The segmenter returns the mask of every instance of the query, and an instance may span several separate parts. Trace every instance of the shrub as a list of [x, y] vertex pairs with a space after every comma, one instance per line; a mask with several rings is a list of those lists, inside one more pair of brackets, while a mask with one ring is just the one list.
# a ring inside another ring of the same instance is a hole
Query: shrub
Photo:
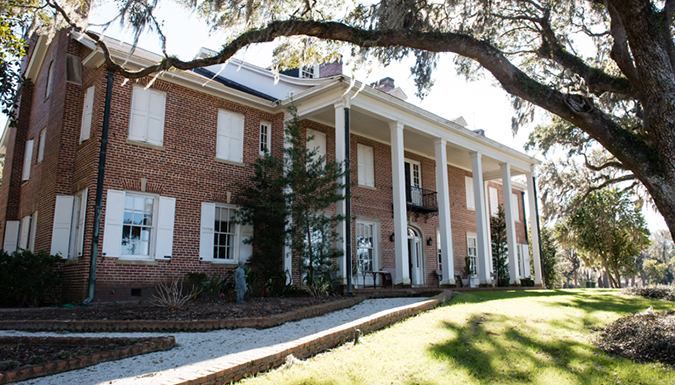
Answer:
[[642, 297], [650, 299], [661, 299], [669, 301], [675, 301], [675, 286], [669, 285], [650, 285], [652, 286], [640, 287], [629, 287], [622, 289], [622, 294]]
[[50, 255], [46, 252], [42, 251], [35, 254], [28, 250], [19, 250], [10, 254], [4, 251], [0, 251], [0, 294], [0, 307], [12, 307], [16, 306], [23, 307], [28, 306], [32, 307], [51, 302], [56, 302], [55, 289], [63, 283], [62, 274], [59, 268], [61, 257]]
[[182, 308], [188, 301], [197, 297], [203, 288], [199, 286], [192, 285], [190, 290], [183, 290], [183, 280], [179, 279], [175, 279], [171, 280], [162, 280], [158, 281], [155, 287], [156, 293], [152, 295], [159, 307], [166, 307], [170, 309], [177, 309]]
[[657, 361], [668, 365], [675, 366], [675, 312], [654, 313], [651, 309], [645, 312], [621, 318], [605, 327], [600, 333], [594, 344], [606, 352], [619, 355], [638, 362], [648, 362]]
[[233, 292], [234, 286], [233, 271], [227, 271], [227, 277], [221, 277], [216, 273], [209, 279], [207, 275], [203, 273], [187, 273], [185, 277], [186, 280], [193, 285], [199, 285], [207, 296], [209, 301], [213, 301], [225, 299]]

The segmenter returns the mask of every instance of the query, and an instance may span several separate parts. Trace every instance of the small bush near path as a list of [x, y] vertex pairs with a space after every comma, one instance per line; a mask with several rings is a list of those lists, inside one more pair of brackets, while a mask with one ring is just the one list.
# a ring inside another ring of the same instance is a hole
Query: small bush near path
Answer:
[[36, 253], [20, 249], [10, 254], [3, 250], [0, 250], [0, 294], [0, 307], [33, 307], [57, 302], [59, 297], [56, 289], [63, 281], [59, 265], [61, 260], [60, 256], [53, 256], [43, 251]]
[[659, 313], [649, 311], [621, 318], [604, 327], [594, 344], [605, 351], [625, 357], [638, 362], [660, 362], [668, 365], [675, 366], [675, 311], [670, 311]]
[[622, 289], [622, 294], [628, 295], [637, 296], [650, 299], [660, 299], [675, 302], [675, 286], [671, 285], [651, 285], [644, 287], [629, 287]]

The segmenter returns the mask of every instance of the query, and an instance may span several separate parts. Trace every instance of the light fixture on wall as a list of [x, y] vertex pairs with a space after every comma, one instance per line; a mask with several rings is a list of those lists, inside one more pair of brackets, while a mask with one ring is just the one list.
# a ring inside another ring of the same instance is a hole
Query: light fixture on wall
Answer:
[[394, 242], [395, 240], [395, 233], [392, 233], [389, 238], [391, 242]]
[[428, 238], [427, 243], [426, 241], [427, 246], [432, 246], [433, 244], [433, 240], [430, 236], [430, 238]]

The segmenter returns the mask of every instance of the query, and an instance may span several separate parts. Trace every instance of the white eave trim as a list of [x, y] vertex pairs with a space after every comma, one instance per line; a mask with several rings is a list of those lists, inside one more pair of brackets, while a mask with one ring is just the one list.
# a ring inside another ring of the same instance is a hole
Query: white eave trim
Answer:
[[24, 77], [32, 82], [35, 82], [37, 75], [38, 75], [49, 47], [47, 43], [48, 37], [45, 35], [40, 35], [33, 51], [29, 62], [24, 74]]

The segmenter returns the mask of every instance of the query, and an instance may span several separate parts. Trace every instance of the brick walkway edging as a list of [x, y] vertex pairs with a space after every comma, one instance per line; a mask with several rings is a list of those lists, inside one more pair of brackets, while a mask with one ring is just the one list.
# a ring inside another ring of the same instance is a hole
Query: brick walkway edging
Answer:
[[[82, 368], [104, 362], [132, 357], [137, 355], [154, 352], [168, 350], [175, 346], [175, 340], [173, 336], [150, 338], [110, 338], [88, 337], [22, 337], [10, 336], [8, 337], [0, 337], [0, 344], [68, 344], [94, 346], [105, 346], [110, 344], [127, 345], [107, 351], [74, 357], [65, 360], [61, 360], [0, 372], [0, 384], [6, 384], [59, 373]], [[141, 342], [129, 344], [140, 339]]]
[[22, 320], [0, 321], [0, 330], [43, 331], [92, 332], [204, 332], [222, 329], [251, 328], [263, 329], [278, 326], [284, 323], [320, 316], [328, 313], [354, 306], [367, 298], [360, 296], [326, 303], [305, 308], [278, 315], [267, 317], [194, 320], [177, 321], [173, 320], [133, 320], [129, 321], [97, 320], [66, 321], [52, 320]]
[[425, 301], [403, 307], [393, 311], [383, 311], [358, 322], [356, 321], [291, 342], [268, 347], [265, 355], [247, 358], [248, 353], [238, 354], [230, 363], [196, 373], [190, 378], [178, 378], [162, 383], [168, 385], [229, 384], [240, 380], [244, 377], [249, 376], [281, 366], [285, 361], [286, 357], [292, 355], [301, 359], [318, 353], [354, 339], [357, 328], [362, 334], [366, 334], [381, 329], [405, 319], [433, 309], [451, 299], [454, 294], [450, 291], [443, 292]]

